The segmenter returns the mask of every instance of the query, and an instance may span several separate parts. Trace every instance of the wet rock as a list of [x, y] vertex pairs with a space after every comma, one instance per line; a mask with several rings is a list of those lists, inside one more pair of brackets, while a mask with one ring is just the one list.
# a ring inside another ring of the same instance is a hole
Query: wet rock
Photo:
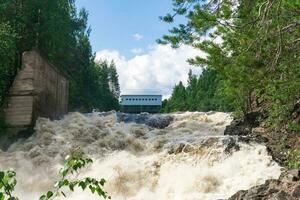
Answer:
[[195, 149], [192, 145], [188, 144], [186, 145], [185, 146], [183, 150], [183, 152], [188, 153], [189, 152], [193, 152]]
[[288, 170], [282, 173], [279, 179], [280, 180], [283, 182], [288, 182], [299, 181], [300, 179], [300, 169], [291, 169], [293, 170]]
[[297, 185], [293, 191], [292, 196], [296, 198], [299, 198], [300, 200], [300, 184], [298, 185]]
[[117, 118], [119, 123], [120, 122], [131, 123], [144, 124], [151, 127], [156, 128], [162, 129], [168, 126], [173, 121], [173, 117], [167, 115], [157, 114], [150, 114], [146, 113], [140, 114], [133, 114], [121, 113], [117, 113]]
[[254, 128], [259, 126], [259, 122], [258, 119], [263, 115], [259, 112], [249, 112], [251, 113], [247, 113], [242, 119], [236, 119], [232, 121], [232, 123], [228, 126], [226, 128], [224, 132], [224, 135], [236, 135], [243, 136], [251, 134], [252, 130], [252, 128]]
[[252, 132], [251, 131], [245, 124], [244, 126], [243, 120], [237, 119], [239, 120], [234, 120], [230, 125], [226, 126], [226, 128], [224, 132], [224, 135], [248, 135]]
[[185, 144], [181, 143], [176, 144], [172, 145], [168, 151], [169, 154], [177, 154], [182, 152], [185, 146]]
[[283, 191], [279, 191], [281, 192], [273, 193], [275, 194], [271, 195], [270, 200], [290, 200], [292, 199], [291, 195], [290, 195], [287, 193]]
[[230, 154], [234, 151], [239, 151], [240, 149], [240, 147], [235, 139], [231, 138], [230, 138], [227, 140], [223, 141], [223, 143], [226, 147], [225, 149], [225, 153]]
[[257, 186], [251, 188], [247, 190], [243, 190], [239, 191], [228, 199], [229, 200], [299, 200], [300, 196], [300, 182], [298, 178], [299, 174], [299, 170], [290, 170], [282, 173], [279, 179], [280, 180], [267, 180], [264, 184]]
[[248, 136], [238, 137], [238, 142], [242, 142], [247, 144], [251, 142], [262, 143], [266, 143], [268, 142], [268, 138], [264, 137], [260, 135], [250, 135]]

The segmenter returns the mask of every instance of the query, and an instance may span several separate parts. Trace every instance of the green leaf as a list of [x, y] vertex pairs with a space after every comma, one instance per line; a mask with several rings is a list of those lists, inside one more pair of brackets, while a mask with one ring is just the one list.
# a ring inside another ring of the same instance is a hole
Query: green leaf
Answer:
[[95, 186], [94, 188], [92, 185], [89, 185], [89, 188], [94, 195], [95, 190]]
[[60, 188], [64, 186], [64, 185], [63, 181], [59, 181], [58, 184], [58, 188]]
[[46, 200], [47, 199], [46, 195], [42, 195], [39, 199], [40, 200]]
[[47, 193], [47, 197], [48, 199], [52, 197], [53, 196], [53, 192], [52, 191], [48, 191]]
[[69, 189], [72, 191], [74, 191], [74, 188], [75, 184], [74, 183], [70, 183], [69, 185]]
[[100, 182], [100, 185], [103, 186], [104, 186], [104, 185], [106, 181], [106, 180], [102, 178]]
[[83, 189], [81, 190], [85, 190], [86, 186], [85, 182], [83, 181], [82, 180], [79, 184], [79, 186]]
[[0, 180], [2, 180], [4, 178], [5, 174], [3, 171], [0, 171]]
[[63, 182], [64, 187], [65, 186], [69, 185], [69, 182], [66, 178]]
[[4, 200], [4, 195], [1, 191], [0, 194], [0, 200]]

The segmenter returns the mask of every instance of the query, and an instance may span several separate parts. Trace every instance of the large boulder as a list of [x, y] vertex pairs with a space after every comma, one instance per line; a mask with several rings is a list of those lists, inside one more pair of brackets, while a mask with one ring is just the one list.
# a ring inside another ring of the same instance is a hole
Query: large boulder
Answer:
[[143, 124], [147, 125], [151, 127], [158, 128], [162, 129], [168, 126], [173, 121], [173, 117], [169, 116], [171, 115], [157, 114], [150, 114], [146, 113], [138, 114], [120, 113], [117, 113], [117, 118], [119, 122], [132, 123]]
[[279, 180], [267, 180], [264, 184], [257, 186], [251, 188], [247, 190], [243, 190], [239, 191], [228, 199], [229, 200], [299, 200], [300, 198], [300, 169], [295, 169], [297, 170], [292, 170], [284, 172], [282, 174]]
[[253, 128], [258, 127], [259, 125], [259, 119], [262, 115], [262, 113], [260, 112], [249, 112], [242, 118], [233, 120], [231, 124], [227, 126], [224, 132], [225, 135], [236, 135], [243, 136], [251, 134]]

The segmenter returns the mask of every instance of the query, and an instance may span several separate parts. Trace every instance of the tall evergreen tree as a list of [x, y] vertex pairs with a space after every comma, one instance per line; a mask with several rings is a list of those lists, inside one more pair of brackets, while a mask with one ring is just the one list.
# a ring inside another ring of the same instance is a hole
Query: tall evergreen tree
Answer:
[[190, 111], [196, 111], [197, 109], [197, 102], [200, 100], [196, 98], [197, 96], [197, 76], [192, 73], [192, 70], [189, 70], [188, 77], [188, 84], [186, 90], [186, 96], [187, 106]]
[[[222, 89], [222, 84], [219, 79], [217, 75], [215, 70], [205, 68], [202, 73], [198, 77], [192, 73], [190, 69], [188, 76], [188, 83], [185, 91], [185, 110], [188, 111], [232, 111], [234, 107], [232, 104], [232, 100], [225, 96], [221, 93]], [[176, 86], [173, 91], [172, 98], [164, 102], [164, 106], [163, 112], [171, 112], [179, 110], [183, 110], [178, 108], [182, 105], [173, 103], [178, 101], [177, 97], [183, 101], [180, 95], [174, 95]]]
[[116, 66], [114, 62], [115, 61], [111, 61], [110, 65], [109, 66], [109, 80], [110, 90], [114, 95], [118, 100], [120, 96], [120, 87], [118, 77]]
[[175, 86], [172, 93], [171, 97], [168, 101], [166, 106], [165, 109], [166, 112], [177, 111], [184, 111], [187, 109], [186, 96], [186, 91], [185, 87], [181, 81], [180, 81], [178, 85], [175, 85]]
[[161, 19], [169, 23], [173, 22], [176, 15], [184, 15], [187, 19], [187, 23], [178, 26], [171, 30], [170, 35], [166, 35], [159, 42], [164, 44], [169, 43], [176, 47], [183, 43], [193, 46], [203, 51], [208, 55], [204, 58], [200, 56], [190, 60], [190, 63], [197, 66], [206, 66], [207, 68], [216, 70], [222, 84], [219, 88], [224, 91], [219, 92], [228, 99], [232, 99], [235, 106], [236, 111], [244, 114], [255, 109], [252, 96], [256, 96], [255, 101], [260, 102], [261, 106], [268, 114], [267, 120], [277, 125], [283, 124], [287, 122], [289, 114], [292, 110], [300, 96], [300, 75], [299, 58], [300, 51], [299, 44], [300, 33], [299, 12], [300, 2], [292, 0], [283, 1], [279, 0], [270, 1], [262, 0], [255, 1], [251, 0], [224, 0], [209, 1], [187, 0], [173, 0], [174, 9], [175, 13], [164, 16]]

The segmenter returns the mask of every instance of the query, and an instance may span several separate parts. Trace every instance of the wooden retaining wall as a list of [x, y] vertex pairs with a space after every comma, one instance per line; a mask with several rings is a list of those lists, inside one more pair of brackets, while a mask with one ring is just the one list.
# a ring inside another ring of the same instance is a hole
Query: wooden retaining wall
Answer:
[[6, 115], [6, 123], [12, 127], [26, 127], [32, 125], [38, 117], [44, 117], [52, 119], [58, 118], [67, 112], [68, 108], [68, 90], [69, 90], [67, 78], [61, 73], [46, 59], [42, 57], [38, 51], [29, 51], [23, 53], [22, 60], [22, 68], [17, 75], [10, 90], [7, 107], [5, 111]]

